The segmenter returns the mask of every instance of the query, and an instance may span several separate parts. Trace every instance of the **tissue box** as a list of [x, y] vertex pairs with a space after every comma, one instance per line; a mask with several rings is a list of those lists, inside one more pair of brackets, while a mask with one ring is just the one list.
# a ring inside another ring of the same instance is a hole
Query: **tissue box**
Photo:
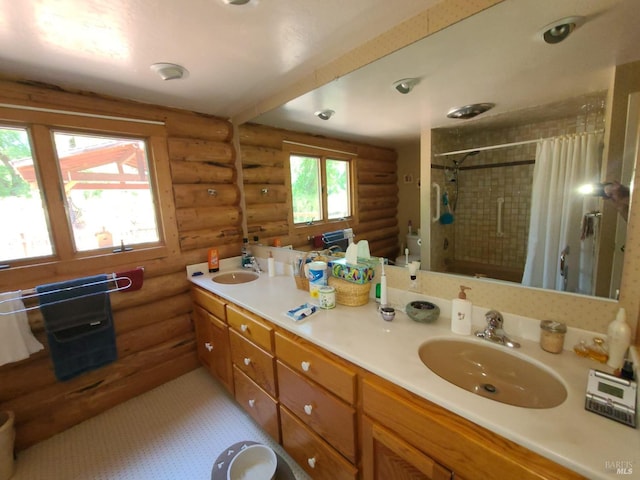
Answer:
[[345, 258], [329, 261], [329, 266], [332, 276], [351, 282], [351, 283], [362, 284], [370, 282], [375, 277], [375, 268], [377, 264], [374, 259], [364, 262], [358, 262], [358, 264], [347, 263]]

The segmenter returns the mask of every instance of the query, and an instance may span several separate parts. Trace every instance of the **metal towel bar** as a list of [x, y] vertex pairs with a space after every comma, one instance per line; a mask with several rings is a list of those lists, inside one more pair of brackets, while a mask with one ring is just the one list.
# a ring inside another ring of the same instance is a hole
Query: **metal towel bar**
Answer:
[[[72, 298], [64, 299], [48, 303], [48, 305], [56, 304], [88, 297], [101, 294], [106, 294], [114, 292], [130, 290], [135, 288], [133, 279], [128, 276], [122, 274], [112, 273], [104, 280], [86, 283], [79, 285], [38, 293], [35, 289], [21, 290], [19, 299], [26, 300], [37, 298], [56, 293], [67, 292], [86, 287], [115, 282], [115, 287], [104, 291], [96, 292], [78, 296]], [[7, 311], [0, 311], [1, 316], [38, 309], [40, 305], [33, 306]], [[3, 300], [0, 300], [0, 305], [15, 301], [16, 297]], [[141, 266], [137, 270], [144, 270]]]

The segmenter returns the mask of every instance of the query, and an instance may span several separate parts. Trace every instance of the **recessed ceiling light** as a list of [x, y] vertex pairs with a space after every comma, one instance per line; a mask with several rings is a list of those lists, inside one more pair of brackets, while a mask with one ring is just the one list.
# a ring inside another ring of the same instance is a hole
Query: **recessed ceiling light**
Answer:
[[451, 110], [447, 113], [447, 118], [460, 119], [468, 119], [472, 118], [489, 110], [496, 105], [492, 103], [478, 103], [476, 104], [472, 104], [461, 107], [455, 108]]
[[544, 41], [549, 44], [556, 44], [561, 42], [567, 38], [575, 29], [583, 24], [585, 20], [585, 18], [581, 16], [572, 16], [570, 17], [562, 18], [546, 26], [541, 30], [541, 34]]
[[184, 78], [188, 75], [188, 71], [183, 67], [179, 65], [170, 63], [155, 63], [150, 66], [151, 70], [155, 72], [164, 80], [172, 80]]
[[330, 119], [335, 113], [335, 111], [330, 109], [326, 109], [324, 110], [316, 111], [315, 114], [317, 117], [325, 121]]
[[407, 94], [412, 91], [413, 87], [419, 83], [419, 79], [415, 78], [406, 78], [397, 81], [393, 83], [393, 86], [396, 91], [402, 94]]
[[250, 2], [250, 0], [223, 0], [224, 3], [231, 5], [244, 5]]

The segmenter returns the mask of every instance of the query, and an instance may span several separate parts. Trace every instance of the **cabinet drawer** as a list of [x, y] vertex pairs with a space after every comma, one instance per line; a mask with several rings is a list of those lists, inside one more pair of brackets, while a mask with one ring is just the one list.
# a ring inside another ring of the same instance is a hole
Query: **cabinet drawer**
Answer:
[[307, 428], [304, 424], [285, 408], [281, 406], [282, 444], [285, 449], [300, 466], [315, 480], [355, 480], [357, 476], [357, 469], [336, 452], [319, 437]]
[[197, 287], [192, 287], [192, 297], [195, 302], [207, 310], [221, 320], [226, 321], [225, 308], [225, 302], [221, 299], [213, 294]]
[[235, 306], [227, 305], [227, 320], [229, 324], [233, 328], [244, 337], [247, 338], [269, 352], [273, 352], [272, 327], [258, 317]]
[[354, 464], [356, 460], [355, 429], [355, 410], [351, 407], [325, 390], [317, 384], [304, 378], [278, 360], [277, 366], [279, 393], [279, 401], [294, 413], [306, 424]]
[[350, 404], [354, 405], [356, 382], [356, 374], [352, 371], [327, 357], [313, 348], [299, 343], [292, 339], [278, 332], [275, 336], [276, 352], [278, 358], [304, 376], [313, 380]]
[[258, 347], [243, 337], [236, 331], [230, 330], [231, 357], [233, 364], [259, 385], [272, 396], [276, 398], [275, 364], [273, 356]]
[[277, 402], [234, 365], [233, 371], [235, 386], [235, 397], [240, 406], [275, 440], [280, 444], [279, 414]]

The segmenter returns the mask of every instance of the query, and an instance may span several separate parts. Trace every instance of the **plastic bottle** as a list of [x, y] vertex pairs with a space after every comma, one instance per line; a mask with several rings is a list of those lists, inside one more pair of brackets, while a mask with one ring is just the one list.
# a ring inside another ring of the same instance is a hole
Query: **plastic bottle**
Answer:
[[208, 251], [208, 271], [211, 273], [220, 271], [219, 270], [219, 254], [217, 249], [215, 248], [210, 248]]
[[380, 291], [380, 306], [387, 306], [388, 301], [387, 296], [387, 280], [384, 267], [384, 259], [380, 257], [381, 268]]
[[249, 255], [250, 257], [248, 238], [244, 236], [241, 252], [241, 266], [243, 267], [248, 264], [249, 264]]
[[626, 313], [624, 308], [620, 308], [614, 321], [609, 324], [607, 334], [607, 339], [609, 354], [607, 365], [615, 369], [620, 369], [623, 365], [626, 353], [630, 345], [631, 332], [629, 326], [626, 321]]
[[458, 296], [459, 297], [452, 300], [451, 318], [451, 329], [454, 334], [467, 335], [471, 334], [472, 322], [472, 301], [467, 300], [465, 290], [470, 289], [470, 287], [462, 286], [461, 284]]
[[275, 260], [273, 257], [272, 252], [269, 252], [268, 261], [268, 276], [270, 277], [274, 277], [275, 275]]

